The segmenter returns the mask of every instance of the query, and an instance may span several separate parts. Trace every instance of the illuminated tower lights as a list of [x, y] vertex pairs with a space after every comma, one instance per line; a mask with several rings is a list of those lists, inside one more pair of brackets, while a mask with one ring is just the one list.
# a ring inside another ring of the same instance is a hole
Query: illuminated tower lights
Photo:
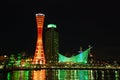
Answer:
[[41, 13], [40, 13], [36, 14], [37, 30], [37, 41], [36, 46], [35, 53], [33, 61], [34, 64], [45, 64], [44, 50], [43, 47], [43, 41], [42, 37], [43, 27], [45, 15]]

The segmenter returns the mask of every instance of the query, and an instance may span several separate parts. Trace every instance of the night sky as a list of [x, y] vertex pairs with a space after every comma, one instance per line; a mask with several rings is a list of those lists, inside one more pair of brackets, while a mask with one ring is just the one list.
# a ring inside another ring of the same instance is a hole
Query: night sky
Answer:
[[3, 14], [1, 20], [2, 20], [2, 24], [0, 27], [0, 37], [1, 35], [0, 42], [0, 54], [14, 54], [25, 51], [27, 54], [34, 55], [35, 46], [36, 42], [36, 25], [35, 14], [38, 13], [44, 13], [45, 15], [45, 20], [44, 27], [48, 26], [47, 25], [47, 24], [52, 23], [56, 24], [59, 32], [59, 45], [60, 53], [64, 54], [68, 52], [75, 52], [79, 51], [80, 46], [82, 46], [83, 50], [87, 49], [89, 44], [90, 45], [94, 47], [91, 50], [92, 54], [96, 56], [96, 57], [100, 57], [107, 56], [116, 57], [120, 56], [120, 38], [119, 34], [120, 32], [119, 25], [120, 27], [119, 18], [120, 16], [118, 4], [113, 2], [99, 2], [70, 0], [8, 0], [4, 6], [3, 7], [2, 12]]

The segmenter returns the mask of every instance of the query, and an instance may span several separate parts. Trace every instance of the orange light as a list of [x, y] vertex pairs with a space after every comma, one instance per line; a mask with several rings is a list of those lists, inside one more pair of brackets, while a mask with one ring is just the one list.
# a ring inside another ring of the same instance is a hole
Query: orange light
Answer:
[[46, 79], [45, 76], [46, 71], [44, 70], [36, 70], [38, 71], [33, 71], [33, 72], [32, 76], [33, 80], [45, 80]]
[[36, 46], [35, 55], [33, 61], [34, 64], [45, 64], [45, 60], [43, 46], [43, 42], [42, 35], [43, 29], [44, 19], [45, 15], [41, 13], [39, 13], [37, 14], [36, 15], [37, 29], [37, 41]]

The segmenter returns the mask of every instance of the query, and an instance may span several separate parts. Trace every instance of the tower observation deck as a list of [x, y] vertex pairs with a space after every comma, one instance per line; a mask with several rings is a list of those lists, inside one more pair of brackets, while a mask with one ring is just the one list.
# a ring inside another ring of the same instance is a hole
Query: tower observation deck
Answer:
[[43, 31], [43, 27], [45, 15], [41, 13], [37, 13], [36, 15], [37, 29], [37, 39], [35, 52], [33, 62], [33, 64], [45, 64], [44, 50], [43, 47], [43, 40], [42, 35]]

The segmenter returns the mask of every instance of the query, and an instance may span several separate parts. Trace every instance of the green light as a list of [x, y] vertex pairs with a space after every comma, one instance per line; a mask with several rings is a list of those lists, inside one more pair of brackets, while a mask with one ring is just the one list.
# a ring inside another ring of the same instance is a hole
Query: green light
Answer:
[[46, 27], [51, 28], [56, 28], [56, 25], [54, 24], [48, 24], [48, 26]]
[[9, 72], [7, 75], [7, 80], [29, 80], [29, 71], [12, 71], [14, 72]]
[[88, 49], [84, 51], [79, 53], [78, 55], [70, 57], [67, 57], [60, 54], [58, 54], [59, 56], [59, 62], [75, 62], [75, 63], [79, 62], [83, 64], [86, 64], [88, 59], [88, 55], [91, 48], [88, 48]]
[[7, 80], [10, 80], [11, 77], [10, 72], [7, 74]]
[[89, 77], [88, 70], [58, 70], [58, 80], [69, 80], [67, 79], [72, 80], [89, 80], [88, 75]]

